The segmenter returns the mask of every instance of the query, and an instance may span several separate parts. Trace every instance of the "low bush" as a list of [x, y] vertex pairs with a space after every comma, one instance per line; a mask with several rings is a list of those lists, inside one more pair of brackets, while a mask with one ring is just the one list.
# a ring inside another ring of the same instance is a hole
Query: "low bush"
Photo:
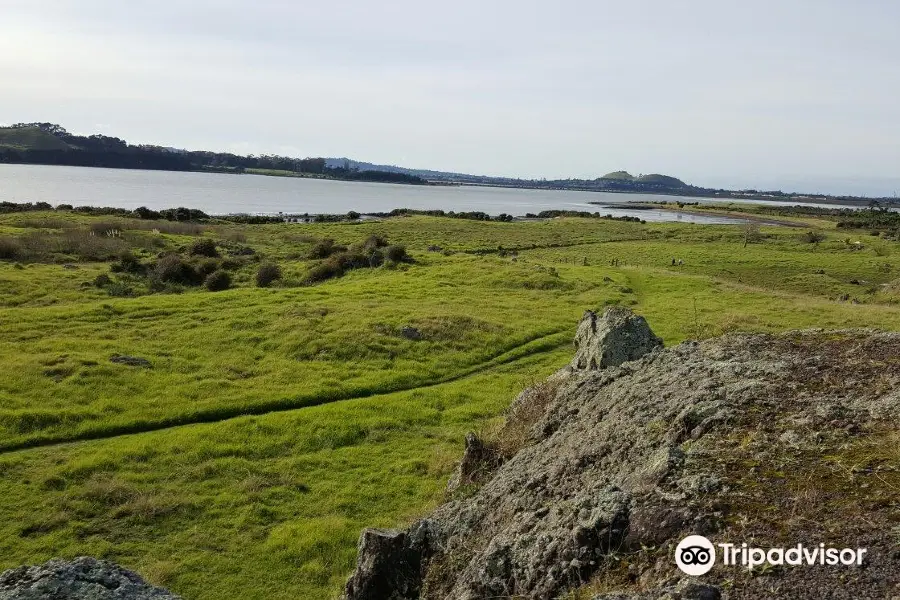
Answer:
[[371, 235], [365, 240], [361, 244], [363, 248], [371, 250], [388, 246], [388, 243], [386, 239], [380, 236], [376, 235]]
[[90, 231], [94, 236], [109, 237], [120, 237], [123, 229], [123, 222], [107, 222], [101, 221], [90, 224]]
[[21, 245], [14, 237], [7, 236], [0, 238], [0, 259], [7, 260], [13, 260], [19, 257], [21, 253]]
[[263, 263], [258, 269], [255, 277], [256, 283], [258, 287], [268, 287], [273, 283], [282, 278], [282, 271], [278, 265], [271, 263]]
[[64, 219], [46, 217], [44, 218], [27, 219], [16, 222], [16, 226], [24, 228], [39, 229], [69, 229], [75, 227], [75, 223]]
[[124, 240], [117, 236], [97, 236], [82, 230], [71, 230], [60, 236], [49, 236], [57, 238], [57, 252], [73, 255], [84, 261], [107, 261], [117, 257], [129, 247]]
[[112, 282], [112, 280], [107, 274], [103, 273], [96, 276], [93, 282], [93, 285], [98, 288], [103, 288], [110, 285]]
[[118, 282], [114, 282], [105, 287], [105, 288], [110, 297], [129, 297], [133, 295], [133, 290], [129, 287], [122, 283]]
[[225, 270], [235, 270], [239, 269], [245, 265], [247, 261], [241, 258], [227, 257], [221, 260], [221, 268]]
[[332, 261], [326, 261], [311, 268], [308, 272], [304, 279], [304, 283], [310, 284], [323, 281], [343, 275], [343, 271], [340, 267], [340, 265]]
[[333, 239], [328, 238], [321, 240], [313, 245], [308, 255], [308, 258], [313, 259], [323, 259], [339, 252], [343, 252], [347, 250], [346, 246], [336, 245]]
[[171, 254], [162, 257], [155, 265], [151, 273], [151, 278], [159, 282], [194, 286], [199, 284], [202, 278], [192, 265], [188, 263], [177, 255]]
[[66, 255], [82, 261], [106, 261], [115, 259], [129, 247], [126, 241], [119, 237], [108, 237], [95, 235], [87, 229], [73, 229], [58, 233], [52, 233], [45, 231], [37, 231], [22, 236], [16, 240], [20, 246], [19, 256], [25, 258], [38, 261], [51, 261], [60, 259], [57, 255]]
[[229, 274], [221, 269], [210, 274], [205, 280], [204, 285], [211, 292], [227, 290], [231, 285], [231, 278]]
[[196, 241], [192, 244], [189, 250], [189, 254], [193, 256], [201, 256], [214, 258], [219, 256], [214, 239], [205, 238]]
[[221, 269], [219, 261], [215, 259], [210, 258], [200, 262], [197, 266], [196, 269], [200, 276], [204, 277], [204, 278], [217, 271]]
[[386, 259], [395, 263], [404, 262], [408, 262], [412, 259], [407, 253], [405, 247], [401, 245], [391, 245], [386, 248], [384, 253]]
[[141, 274], [146, 272], [146, 266], [131, 251], [124, 251], [119, 255], [119, 260], [110, 267], [113, 272], [122, 272], [136, 274]]
[[818, 244], [826, 239], [825, 234], [819, 231], [810, 230], [803, 234], [803, 240], [808, 243]]

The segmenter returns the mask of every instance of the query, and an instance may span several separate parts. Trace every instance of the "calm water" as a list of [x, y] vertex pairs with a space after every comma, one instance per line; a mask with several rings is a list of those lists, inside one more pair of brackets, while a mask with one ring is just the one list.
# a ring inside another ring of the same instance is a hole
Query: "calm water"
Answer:
[[[675, 214], [661, 210], [637, 210], [626, 207], [628, 202], [662, 200], [660, 196], [567, 191], [553, 191], [463, 186], [417, 186], [261, 176], [26, 165], [0, 165], [0, 200], [19, 203], [44, 201], [54, 205], [62, 204], [160, 209], [182, 206], [199, 209], [209, 214], [343, 213], [353, 210], [361, 213], [389, 211], [396, 208], [433, 209], [460, 211], [481, 211], [494, 215], [505, 213], [521, 216], [545, 210], [576, 210], [636, 216], [649, 221], [679, 221], [701, 223], [740, 223], [740, 219]], [[598, 206], [588, 202], [600, 202], [614, 207]]]

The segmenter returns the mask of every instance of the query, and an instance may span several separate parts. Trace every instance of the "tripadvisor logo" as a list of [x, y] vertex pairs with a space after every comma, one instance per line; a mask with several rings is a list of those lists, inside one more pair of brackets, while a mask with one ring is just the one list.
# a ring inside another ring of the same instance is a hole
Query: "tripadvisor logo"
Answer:
[[716, 555], [714, 546], [707, 538], [697, 535], [692, 535], [683, 539], [676, 548], [675, 559], [677, 566], [684, 572], [689, 575], [699, 576], [705, 574], [712, 568], [715, 563]]
[[801, 544], [788, 548], [774, 548], [766, 549], [751, 547], [746, 544], [719, 543], [714, 546], [706, 537], [691, 534], [679, 543], [675, 551], [675, 563], [685, 574], [696, 576], [703, 575], [711, 570], [717, 559], [716, 545], [720, 550], [721, 561], [724, 566], [742, 566], [751, 570], [764, 564], [797, 566], [804, 565], [847, 566], [860, 566], [868, 549], [862, 548], [839, 548], [828, 547], [823, 543], [811, 547]]

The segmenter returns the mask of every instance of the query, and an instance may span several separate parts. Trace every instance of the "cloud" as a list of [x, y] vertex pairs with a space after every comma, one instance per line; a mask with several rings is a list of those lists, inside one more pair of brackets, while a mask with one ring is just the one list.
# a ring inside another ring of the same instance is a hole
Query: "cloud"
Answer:
[[53, 120], [82, 133], [108, 123], [107, 132], [130, 140], [193, 148], [241, 148], [258, 153], [294, 149], [298, 154], [352, 156], [365, 160], [461, 171], [528, 176], [595, 176], [614, 169], [669, 172], [701, 184], [707, 176], [748, 181], [803, 177], [891, 175], [900, 158], [900, 106], [894, 101], [900, 91], [900, 42], [893, 32], [900, 8], [872, 0], [849, 4], [837, 0], [739, 3], [706, 0], [613, 2], [563, 1], [556, 3], [463, 0], [443, 5], [402, 0], [380, 3], [352, 0], [337, 3], [204, 1], [12, 0], [0, 25], [0, 77], [9, 84], [0, 97], [0, 112], [6, 120]]

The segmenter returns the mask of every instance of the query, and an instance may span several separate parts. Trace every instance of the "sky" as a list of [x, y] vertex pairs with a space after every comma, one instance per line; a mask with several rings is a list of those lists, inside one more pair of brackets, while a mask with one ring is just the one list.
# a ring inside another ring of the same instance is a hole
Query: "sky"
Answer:
[[442, 3], [407, 0], [321, 2], [262, 0], [0, 0], [0, 123], [50, 121], [79, 134], [102, 133], [141, 143], [242, 153], [341, 157], [418, 168], [521, 177], [596, 177], [613, 170], [671, 174], [698, 185], [885, 195], [900, 191], [900, 4], [894, 0], [655, 0], [605, 1], [456, 0]]

